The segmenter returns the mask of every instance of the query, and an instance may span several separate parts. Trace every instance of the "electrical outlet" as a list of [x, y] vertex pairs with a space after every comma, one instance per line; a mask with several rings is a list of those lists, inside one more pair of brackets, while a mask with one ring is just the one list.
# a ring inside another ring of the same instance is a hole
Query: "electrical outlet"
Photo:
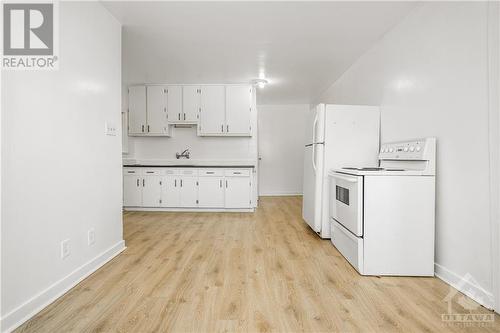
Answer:
[[70, 255], [70, 248], [69, 239], [68, 239], [61, 241], [61, 259], [64, 259]]
[[94, 244], [95, 242], [95, 231], [93, 228], [88, 231], [88, 245], [90, 246]]
[[108, 122], [105, 122], [105, 134], [108, 136], [116, 136], [117, 134], [117, 129], [116, 125], [113, 124]]

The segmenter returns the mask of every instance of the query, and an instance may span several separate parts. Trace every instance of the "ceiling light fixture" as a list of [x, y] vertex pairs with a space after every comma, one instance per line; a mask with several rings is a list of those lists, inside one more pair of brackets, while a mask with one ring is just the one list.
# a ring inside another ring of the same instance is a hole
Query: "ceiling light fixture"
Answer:
[[256, 85], [260, 88], [264, 88], [265, 86], [268, 82], [268, 80], [262, 78], [256, 79], [255, 79], [250, 82], [254, 85]]

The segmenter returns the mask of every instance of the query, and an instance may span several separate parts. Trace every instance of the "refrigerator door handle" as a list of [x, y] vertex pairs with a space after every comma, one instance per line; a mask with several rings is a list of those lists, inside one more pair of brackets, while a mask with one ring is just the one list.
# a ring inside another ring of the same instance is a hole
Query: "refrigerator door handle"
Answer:
[[318, 114], [316, 111], [315, 117], [313, 122], [312, 141], [311, 141], [313, 144], [316, 143], [316, 127], [318, 119]]
[[312, 164], [314, 172], [315, 174], [317, 170], [315, 160], [315, 146], [317, 145], [313, 144], [312, 147]]

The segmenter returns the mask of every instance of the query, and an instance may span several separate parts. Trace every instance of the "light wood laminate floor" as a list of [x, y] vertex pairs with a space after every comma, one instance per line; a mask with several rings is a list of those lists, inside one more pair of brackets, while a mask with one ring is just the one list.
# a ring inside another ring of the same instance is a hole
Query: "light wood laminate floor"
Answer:
[[[361, 277], [327, 240], [320, 240], [301, 219], [301, 197], [263, 197], [256, 213], [198, 213], [128, 212], [124, 214], [124, 235], [128, 249], [19, 328], [18, 332], [303, 332], [389, 332], [393, 331], [416, 332], [499, 332], [500, 318], [496, 314], [494, 325], [486, 328], [453, 326], [444, 325], [440, 315], [447, 313], [448, 306], [444, 299], [450, 290], [449, 286], [436, 278]], [[470, 313], [454, 300], [453, 313]], [[472, 313], [492, 313], [480, 307]]]

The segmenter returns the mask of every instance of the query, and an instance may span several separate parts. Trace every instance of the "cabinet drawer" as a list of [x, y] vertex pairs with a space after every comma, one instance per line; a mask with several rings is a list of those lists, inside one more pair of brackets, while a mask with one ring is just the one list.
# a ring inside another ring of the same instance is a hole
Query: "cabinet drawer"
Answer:
[[363, 270], [364, 266], [363, 261], [363, 238], [357, 237], [333, 219], [330, 219], [331, 225], [331, 241], [337, 249], [357, 271], [363, 274]]
[[123, 169], [123, 174], [126, 175], [142, 175], [142, 169], [140, 168], [132, 168], [128, 167]]
[[218, 169], [212, 168], [214, 169], [199, 169], [198, 174], [200, 176], [217, 176], [219, 177], [224, 176], [224, 169]]
[[198, 169], [192, 168], [188, 168], [184, 169], [180, 169], [180, 175], [191, 176], [197, 176], [198, 174]]
[[148, 176], [153, 176], [157, 175], [158, 176], [163, 175], [165, 174], [165, 170], [160, 168], [144, 168], [142, 172], [143, 175]]
[[248, 169], [226, 169], [225, 172], [225, 176], [234, 176], [249, 177], [250, 175], [250, 170]]

